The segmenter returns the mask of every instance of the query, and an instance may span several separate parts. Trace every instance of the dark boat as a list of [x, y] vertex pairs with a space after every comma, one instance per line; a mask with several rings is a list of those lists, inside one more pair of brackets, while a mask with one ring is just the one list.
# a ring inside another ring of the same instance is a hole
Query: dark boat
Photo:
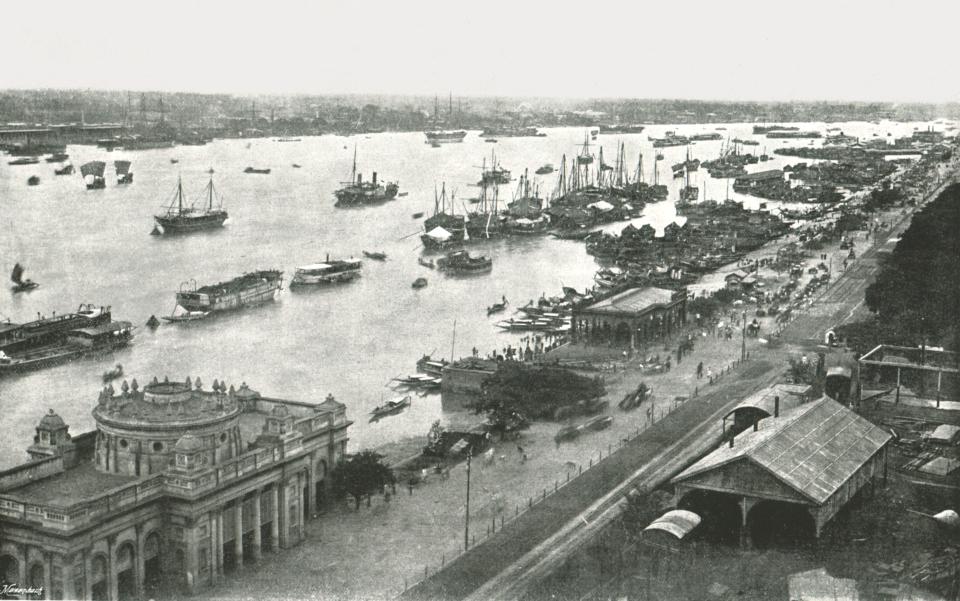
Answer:
[[549, 174], [554, 172], [554, 168], [552, 164], [547, 164], [538, 168], [535, 172], [538, 175], [544, 175]]
[[386, 253], [379, 251], [370, 252], [368, 251], [363, 251], [363, 255], [368, 258], [380, 261], [386, 261], [387, 257]]
[[35, 157], [22, 157], [8, 162], [8, 165], [30, 165], [39, 163], [39, 159]]
[[424, 213], [422, 212], [417, 212], [412, 214], [412, 218], [414, 219], [418, 219], [423, 217]]
[[13, 292], [16, 293], [28, 291], [36, 288], [40, 285], [30, 279], [23, 279], [24, 268], [20, 263], [16, 263], [11, 274], [11, 281], [15, 284], [12, 288]]
[[75, 170], [73, 165], [70, 163], [66, 163], [61, 167], [54, 170], [54, 175], [69, 175], [73, 174]]
[[102, 378], [103, 382], [109, 382], [123, 375], [123, 369], [121, 364], [117, 364], [114, 368], [103, 373]]
[[71, 361], [85, 356], [105, 353], [127, 345], [133, 337], [133, 325], [126, 321], [108, 322], [59, 332], [54, 335], [26, 340], [6, 345], [0, 352], [0, 376], [48, 367]]
[[66, 153], [55, 153], [45, 159], [46, 163], [53, 163], [62, 162], [68, 159], [69, 155]]
[[642, 133], [646, 126], [635, 124], [601, 124], [599, 127], [599, 133], [616, 133], [625, 134]]
[[294, 163], [292, 165], [293, 168], [301, 168], [301, 165]]
[[411, 404], [411, 397], [409, 395], [389, 401], [375, 408], [371, 411], [371, 415], [375, 418], [395, 413], [400, 411]]
[[428, 283], [427, 279], [423, 277], [418, 277], [412, 284], [412, 288], [416, 289], [420, 289], [426, 287]]
[[250, 306], [272, 301], [277, 291], [281, 288], [283, 272], [278, 270], [261, 270], [240, 276], [229, 281], [200, 287], [193, 290], [179, 290], [176, 295], [176, 306], [173, 314], [163, 318], [172, 322], [191, 321], [208, 317], [211, 313], [235, 310]]
[[[208, 200], [207, 206], [203, 208], [191, 207], [184, 207], [184, 197], [181, 180], [179, 176], [176, 192], [166, 214], [154, 216], [155, 221], [162, 229], [164, 234], [177, 234], [221, 227], [229, 215], [222, 207], [222, 201], [215, 192], [212, 180], [212, 169], [211, 177], [206, 189]], [[219, 203], [219, 208], [213, 209], [213, 196], [217, 196]]]
[[133, 174], [130, 170], [131, 162], [126, 160], [116, 160], [114, 163], [117, 179], [117, 184], [128, 184], [133, 182]]
[[249, 166], [244, 169], [244, 173], [251, 174], [268, 174], [272, 173], [270, 168], [262, 169]]
[[105, 165], [104, 161], [91, 161], [81, 166], [81, 172], [87, 189], [101, 189], [105, 188], [105, 181], [104, 177]]
[[502, 302], [493, 304], [487, 308], [487, 314], [488, 316], [493, 314], [502, 312], [506, 309], [507, 303], [506, 298]]
[[392, 200], [398, 195], [399, 189], [398, 183], [394, 182], [384, 185], [378, 182], [376, 171], [372, 173], [372, 180], [364, 183], [362, 174], [357, 174], [356, 163], [356, 146], [355, 148], [350, 182], [340, 182], [345, 186], [335, 192], [336, 201], [335, 206], [352, 206], [378, 203]]
[[[171, 158], [170, 161], [171, 164], [177, 164], [179, 161], [179, 159]], [[248, 146], [249, 148], [249, 145]]]
[[492, 270], [492, 259], [485, 256], [472, 257], [466, 250], [460, 250], [449, 253], [444, 257], [439, 258], [436, 263], [439, 270], [455, 273], [482, 273]]
[[40, 181], [40, 180], [39, 176], [35, 175], [33, 175], [28, 178], [27, 183], [30, 186], [34, 186], [39, 185]]

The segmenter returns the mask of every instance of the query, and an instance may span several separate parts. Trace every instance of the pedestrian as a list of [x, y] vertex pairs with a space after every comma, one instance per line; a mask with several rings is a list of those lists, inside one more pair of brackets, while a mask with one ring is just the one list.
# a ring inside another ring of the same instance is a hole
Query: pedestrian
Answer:
[[671, 358], [669, 357], [667, 357], [665, 364], [665, 368], [667, 372], [669, 372], [671, 368]]
[[702, 360], [698, 365], [696, 369], [696, 371], [697, 379], [701, 379], [703, 375], [704, 366], [703, 365]]
[[713, 374], [712, 369], [708, 367], [706, 371], [706, 374], [709, 382], [712, 383], [713, 381]]

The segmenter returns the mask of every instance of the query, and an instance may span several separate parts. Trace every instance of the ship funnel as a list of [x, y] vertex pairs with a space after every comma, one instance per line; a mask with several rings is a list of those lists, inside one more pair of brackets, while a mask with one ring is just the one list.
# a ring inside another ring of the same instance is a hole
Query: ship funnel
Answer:
[[362, 174], [357, 174], [357, 185], [362, 184]]
[[374, 172], [372, 174], [372, 182], [375, 186], [377, 182], [377, 174], [378, 173]]

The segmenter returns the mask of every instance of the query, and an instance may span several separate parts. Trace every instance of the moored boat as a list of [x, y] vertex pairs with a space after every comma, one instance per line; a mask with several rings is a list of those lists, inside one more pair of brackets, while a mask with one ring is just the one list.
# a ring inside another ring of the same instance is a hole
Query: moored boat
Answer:
[[435, 360], [429, 355], [425, 355], [416, 362], [416, 367], [419, 372], [441, 378], [443, 369], [448, 363], [445, 359]]
[[326, 262], [301, 266], [296, 268], [290, 286], [314, 285], [347, 282], [361, 276], [362, 261], [356, 260], [338, 260], [330, 261], [328, 256]]
[[34, 186], [39, 185], [40, 181], [40, 180], [39, 176], [35, 175], [33, 175], [28, 178], [27, 183], [30, 186]]
[[164, 317], [167, 321], [176, 322], [203, 319], [213, 313], [234, 310], [267, 302], [272, 301], [282, 284], [282, 270], [260, 270], [240, 276], [226, 282], [203, 286], [192, 290], [181, 290], [176, 293], [176, 307], [172, 315]]
[[388, 258], [385, 252], [379, 251], [362, 251], [364, 256], [371, 259], [380, 261], [384, 261]]
[[54, 170], [54, 175], [69, 175], [73, 174], [75, 170], [73, 165], [68, 162], [62, 166]]
[[256, 168], [249, 166], [244, 169], [244, 173], [251, 174], [270, 174], [272, 169], [268, 168]]
[[472, 256], [465, 250], [460, 250], [449, 253], [444, 257], [438, 258], [437, 263], [438, 269], [453, 273], [483, 273], [492, 270], [492, 259], [485, 256]]
[[133, 325], [128, 321], [108, 321], [100, 324], [60, 332], [53, 338], [26, 340], [19, 344], [7, 344], [0, 352], [0, 376], [49, 367], [67, 362], [90, 355], [106, 353], [127, 345], [133, 337]]
[[422, 277], [417, 277], [414, 281], [411, 286], [415, 289], [421, 289], [427, 286], [428, 282], [426, 278]]
[[30, 165], [39, 163], [39, 159], [36, 157], [22, 157], [8, 162], [8, 165], [18, 166], [19, 165]]

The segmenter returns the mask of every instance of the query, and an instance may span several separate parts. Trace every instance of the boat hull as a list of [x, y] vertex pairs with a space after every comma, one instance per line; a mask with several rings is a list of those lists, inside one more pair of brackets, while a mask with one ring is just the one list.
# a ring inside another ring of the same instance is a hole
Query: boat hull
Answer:
[[295, 274], [290, 283], [290, 287], [317, 285], [325, 285], [349, 282], [360, 277], [360, 270], [323, 275]]
[[227, 211], [223, 211], [198, 217], [172, 216], [155, 216], [154, 218], [157, 224], [163, 229], [163, 233], [168, 234], [179, 234], [218, 228], [222, 227], [228, 216]]

